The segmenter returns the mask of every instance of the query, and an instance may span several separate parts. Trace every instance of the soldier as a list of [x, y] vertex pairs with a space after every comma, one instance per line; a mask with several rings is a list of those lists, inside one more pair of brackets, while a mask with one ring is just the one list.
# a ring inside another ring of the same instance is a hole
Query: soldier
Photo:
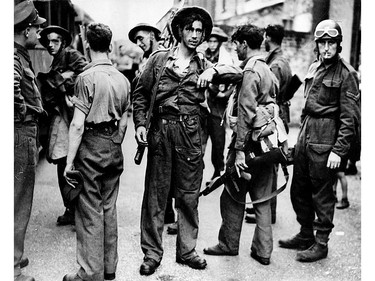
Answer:
[[142, 56], [147, 59], [148, 59], [150, 55], [154, 52], [159, 49], [159, 45], [158, 41], [160, 40], [160, 35], [161, 33], [159, 29], [154, 26], [147, 23], [139, 23], [129, 31], [128, 36], [128, 37], [132, 42], [136, 44], [144, 51], [144, 55]]
[[[211, 160], [214, 167], [214, 173], [211, 179], [218, 177], [224, 169], [225, 128], [223, 121], [223, 117], [227, 104], [229, 96], [233, 91], [233, 87], [226, 89], [223, 84], [221, 85], [216, 85], [210, 84], [210, 85], [207, 91], [207, 103], [209, 110], [207, 114], [207, 122], [206, 131], [204, 139], [204, 146], [206, 146], [209, 136], [212, 144], [211, 156]], [[224, 47], [222, 47], [223, 42], [227, 41], [228, 37], [220, 27], [213, 27], [213, 30], [208, 40], [208, 47], [205, 52], [205, 57], [214, 64], [221, 63], [232, 65], [233, 63], [229, 54], [223, 55], [225, 51]]]
[[51, 25], [43, 29], [40, 33], [40, 43], [46, 48], [48, 52], [53, 58], [49, 73], [39, 73], [38, 78], [41, 85], [41, 92], [45, 107], [49, 116], [47, 126], [49, 127], [48, 134], [48, 141], [47, 145], [46, 158], [49, 162], [57, 165], [57, 170], [58, 182], [65, 209], [65, 213], [57, 218], [57, 225], [63, 225], [74, 224], [74, 214], [75, 206], [67, 200], [64, 190], [66, 183], [63, 173], [66, 165], [66, 158], [68, 150], [68, 133], [69, 127], [73, 114], [73, 106], [69, 99], [74, 96], [74, 85], [77, 75], [82, 72], [87, 63], [83, 55], [76, 50], [70, 47], [72, 39], [70, 32], [59, 26], [55, 26]]
[[[238, 172], [244, 170], [248, 167], [245, 161], [245, 153], [252, 151], [256, 155], [261, 155], [261, 142], [248, 139], [248, 134], [253, 128], [253, 123], [256, 115], [257, 107], [275, 103], [278, 89], [278, 81], [266, 63], [260, 49], [263, 39], [263, 31], [254, 25], [248, 24], [239, 27], [232, 36], [232, 40], [236, 45], [236, 49], [239, 59], [243, 61], [241, 65], [243, 76], [242, 82], [237, 85], [234, 97], [235, 102], [234, 115], [238, 117], [229, 149], [226, 165], [227, 168], [235, 166]], [[273, 182], [273, 175], [275, 168], [273, 163], [266, 163], [256, 167], [250, 176], [242, 173], [240, 178], [236, 180], [239, 189], [238, 200], [235, 200], [225, 187], [220, 198], [220, 209], [222, 217], [222, 222], [219, 233], [219, 244], [204, 249], [204, 253], [208, 255], [226, 255], [233, 256], [238, 255], [243, 218], [245, 207], [244, 200], [248, 191], [252, 200], [259, 199], [270, 194]], [[270, 200], [254, 205], [256, 223], [251, 250], [251, 257], [263, 265], [269, 265], [273, 246]]]
[[[196, 48], [210, 35], [213, 23], [211, 17], [206, 10], [198, 7], [185, 7], [177, 12], [171, 23], [173, 35], [179, 43], [177, 47], [170, 50], [161, 50], [151, 55], [141, 76], [133, 95], [134, 112], [133, 116], [135, 125], [137, 142], [149, 146], [146, 172], [145, 185], [141, 217], [141, 245], [144, 256], [144, 261], [140, 268], [140, 275], [152, 275], [160, 264], [163, 255], [162, 238], [164, 215], [169, 191], [173, 182], [176, 201], [175, 207], [178, 215], [176, 262], [187, 265], [195, 269], [205, 269], [207, 264], [205, 260], [199, 256], [195, 249], [198, 232], [198, 198], [202, 180], [203, 172], [200, 107], [200, 103], [204, 101], [204, 89], [216, 71], [210, 67], [208, 78], [198, 79], [200, 73], [211, 65], [206, 59], [199, 57]], [[157, 84], [155, 103], [151, 125], [148, 134], [145, 126], [154, 84]], [[159, 76], [159, 82], [155, 81]]]
[[351, 66], [340, 57], [342, 37], [341, 27], [334, 20], [323, 20], [316, 27], [314, 34], [318, 58], [311, 65], [305, 79], [305, 103], [301, 116], [302, 123], [295, 148], [293, 178], [291, 186], [291, 200], [301, 231], [291, 239], [279, 240], [279, 247], [302, 250], [297, 252], [296, 260], [302, 262], [313, 262], [327, 257], [329, 236], [334, 226], [333, 219], [336, 199], [332, 187], [336, 178], [336, 174], [341, 163], [347, 156], [352, 142], [359, 127], [360, 117], [360, 109], [359, 104], [360, 96], [357, 73]]
[[14, 281], [36, 281], [33, 277], [23, 275], [21, 272], [21, 261], [24, 250], [24, 244], [27, 227], [31, 213], [34, 189], [36, 168], [38, 157], [38, 119], [42, 115], [43, 111], [41, 96], [37, 87], [35, 76], [28, 51], [28, 49], [33, 49], [38, 42], [39, 37], [40, 25], [44, 23], [46, 19], [39, 17], [32, 1], [25, 1], [16, 5], [14, 9]]
[[[132, 83], [132, 89], [135, 89], [141, 73], [150, 55], [154, 52], [161, 48], [158, 42], [160, 39], [160, 35], [161, 33], [159, 29], [147, 23], [139, 23], [134, 27], [130, 30], [128, 36], [131, 41], [139, 46], [144, 52], [143, 58], [142, 65], [140, 65], [140, 71]], [[165, 214], [164, 222], [167, 224], [174, 223], [173, 225], [169, 226], [167, 230], [168, 234], [177, 234], [177, 225], [173, 222], [175, 222], [175, 216], [173, 208], [173, 187], [168, 196], [168, 200], [166, 209]]]
[[[268, 54], [265, 60], [275, 75], [279, 82], [279, 92], [276, 100], [280, 110], [279, 114], [284, 123], [287, 132], [289, 131], [288, 124], [290, 121], [290, 116], [289, 111], [290, 101], [286, 99], [286, 90], [291, 80], [292, 76], [291, 69], [287, 60], [283, 55], [281, 48], [282, 41], [284, 37], [284, 28], [280, 25], [268, 25], [265, 30], [264, 37], [265, 50], [269, 53]], [[276, 214], [277, 198], [276, 196], [271, 199], [272, 223], [273, 225], [276, 221]], [[246, 208], [246, 210], [249, 214], [246, 215], [245, 219], [247, 223], [256, 223], [253, 208]], [[276, 190], [277, 186], [277, 174], [278, 166], [277, 164], [274, 176], [272, 191]]]
[[77, 258], [80, 268], [77, 273], [65, 275], [63, 281], [98, 280], [114, 280], [118, 261], [117, 243], [118, 239], [117, 212], [116, 203], [119, 190], [119, 182], [123, 169], [123, 155], [121, 145], [124, 138], [127, 126], [127, 110], [129, 106], [129, 99], [130, 83], [112, 64], [108, 57], [111, 47], [112, 32], [108, 26], [98, 23], [92, 23], [87, 26], [87, 41], [91, 62], [85, 67], [85, 71], [78, 75], [75, 87], [75, 96], [71, 99], [74, 106], [74, 114], [69, 131], [69, 147], [64, 175], [68, 181], [67, 172], [75, 169], [82, 173], [83, 179], [83, 188], [78, 197], [75, 214], [75, 222], [77, 237]]

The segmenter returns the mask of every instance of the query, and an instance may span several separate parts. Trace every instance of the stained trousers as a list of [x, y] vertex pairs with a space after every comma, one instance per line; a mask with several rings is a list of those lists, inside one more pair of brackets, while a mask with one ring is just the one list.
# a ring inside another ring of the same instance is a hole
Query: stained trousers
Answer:
[[38, 137], [38, 128], [36, 122], [28, 122], [23, 124], [15, 123], [14, 126], [14, 275], [15, 277], [21, 274], [20, 261], [24, 252], [24, 244], [27, 227], [30, 218], [32, 206], [35, 180], [36, 167], [38, 159], [37, 139]]
[[80, 266], [78, 274], [83, 280], [97, 281], [104, 280], [104, 273], [115, 273], [118, 261], [118, 254], [117, 249], [118, 237], [117, 214], [116, 204], [119, 188], [119, 179], [123, 169], [123, 156], [120, 143], [115, 143], [112, 139], [115, 133], [104, 133], [89, 129], [84, 131], [80, 147], [74, 162], [75, 168], [82, 173], [84, 181], [84, 186], [82, 191], [78, 197], [75, 214], [75, 222], [77, 238], [77, 261]]
[[178, 230], [176, 244], [176, 256], [186, 259], [196, 255], [195, 249], [198, 232], [198, 200], [203, 174], [202, 146], [201, 137], [202, 132], [198, 114], [181, 117], [166, 116], [157, 118], [151, 127], [148, 134], [148, 156], [145, 181], [145, 187], [142, 205], [141, 220], [141, 248], [146, 258], [151, 258], [160, 263], [163, 255], [162, 237], [164, 222], [164, 215], [169, 191], [173, 182], [175, 198], [175, 208], [177, 212], [177, 218]]
[[[251, 175], [251, 180], [247, 181], [241, 178], [237, 182], [240, 191], [236, 196], [237, 202], [231, 197], [226, 188], [224, 188], [220, 198], [220, 209], [222, 220], [218, 238], [220, 248], [225, 251], [238, 252], [239, 248], [241, 231], [242, 229], [245, 205], [238, 202], [245, 202], [247, 192], [249, 192], [252, 201], [262, 198], [270, 194], [274, 178], [273, 175], [275, 167], [273, 163], [257, 167]], [[273, 241], [271, 221], [271, 210], [270, 199], [268, 201], [254, 205], [256, 224], [251, 247], [251, 251], [255, 252], [259, 256], [266, 258], [270, 258], [273, 248]], [[236, 154], [235, 150], [230, 149], [227, 158], [227, 167], [232, 167], [234, 163]], [[237, 192], [233, 189], [232, 193]]]

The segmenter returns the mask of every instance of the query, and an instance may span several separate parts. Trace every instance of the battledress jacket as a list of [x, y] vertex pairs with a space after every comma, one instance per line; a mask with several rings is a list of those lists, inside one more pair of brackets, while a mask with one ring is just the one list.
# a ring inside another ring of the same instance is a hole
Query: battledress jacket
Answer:
[[[198, 89], [196, 85], [199, 75], [206, 69], [212, 66], [209, 61], [195, 53], [191, 58], [189, 71], [184, 77], [179, 77], [167, 68], [161, 76], [157, 89], [154, 109], [154, 113], [158, 115], [158, 109], [162, 108], [164, 112], [171, 114], [199, 114], [200, 105], [205, 99], [204, 93], [205, 89]], [[155, 84], [158, 72], [162, 70], [164, 60], [173, 60], [176, 48], [169, 50], [160, 50], [153, 53], [148, 60], [144, 70], [141, 75], [132, 96], [133, 106], [134, 112], [133, 117], [136, 129], [140, 126], [145, 126], [146, 122], [146, 117], [149, 109], [152, 93], [153, 84]], [[239, 78], [241, 75], [241, 69], [238, 67], [223, 65], [215, 66], [216, 72], [222, 73], [222, 75], [214, 74], [213, 84], [219, 80], [221, 84], [226, 82], [228, 77], [235, 77]]]
[[329, 118], [337, 121], [329, 124], [336, 124], [331, 128], [326, 126], [323, 128], [317, 128], [317, 130], [323, 130], [330, 133], [329, 135], [331, 139], [327, 140], [315, 139], [317, 134], [311, 131], [309, 136], [310, 142], [324, 144], [328, 144], [332, 149], [331, 151], [343, 158], [347, 156], [351, 145], [355, 137], [360, 124], [360, 93], [358, 85], [358, 77], [355, 69], [341, 58], [339, 58], [329, 66], [325, 66], [323, 62], [319, 60], [315, 60], [310, 67], [305, 79], [305, 105], [302, 112], [302, 122], [309, 116], [316, 119], [321, 118]]
[[283, 55], [282, 51], [280, 47], [278, 47], [273, 50], [273, 51], [269, 53], [265, 60], [271, 69], [271, 70], [275, 75], [279, 82], [279, 92], [277, 98], [277, 102], [278, 104], [288, 101], [285, 99], [285, 95], [286, 89], [292, 77], [292, 74], [291, 69], [287, 60]]
[[14, 42], [15, 49], [14, 47], [14, 122], [21, 123], [25, 121], [37, 120], [39, 116], [43, 113], [42, 101], [40, 93], [36, 83], [36, 79], [31, 64], [30, 56], [26, 48]]
[[[68, 151], [68, 136], [69, 126], [72, 116], [72, 111], [66, 104], [64, 99], [60, 104], [55, 107], [51, 117], [51, 122], [49, 130], [47, 159], [52, 162], [66, 156]], [[72, 70], [73, 74], [64, 81], [64, 85], [67, 95], [73, 96], [74, 92], [74, 86], [77, 75], [83, 72], [84, 68], [87, 64], [87, 63], [83, 55], [78, 51], [69, 47], [67, 47], [61, 51], [59, 55], [54, 58], [51, 66], [51, 70], [61, 73]]]
[[235, 99], [234, 116], [238, 116], [237, 123], [237, 133], [235, 141], [235, 149], [240, 150], [245, 150], [246, 135], [252, 130], [253, 121], [256, 114], [256, 110], [259, 105], [266, 105], [272, 103], [276, 103], [276, 98], [279, 88], [279, 83], [276, 77], [265, 62], [263, 55], [258, 54], [248, 58], [241, 63], [240, 67], [242, 69], [242, 81], [234, 80], [231, 83], [237, 83], [234, 99]]

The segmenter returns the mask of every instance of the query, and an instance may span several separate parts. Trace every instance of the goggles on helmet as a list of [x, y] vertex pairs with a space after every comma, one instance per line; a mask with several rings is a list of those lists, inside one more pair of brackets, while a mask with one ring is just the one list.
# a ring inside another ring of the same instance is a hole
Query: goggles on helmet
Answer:
[[319, 29], [315, 31], [314, 35], [316, 38], [320, 38], [324, 36], [326, 33], [329, 36], [334, 38], [338, 36], [339, 35], [339, 31], [336, 29], [328, 28], [328, 27], [324, 29]]

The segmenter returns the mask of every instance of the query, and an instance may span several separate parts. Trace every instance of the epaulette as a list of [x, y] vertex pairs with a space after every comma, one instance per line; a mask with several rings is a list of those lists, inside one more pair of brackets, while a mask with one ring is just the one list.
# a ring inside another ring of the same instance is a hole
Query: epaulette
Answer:
[[350, 72], [356, 72], [356, 71], [353, 66], [352, 66], [342, 58], [340, 58], [340, 60], [344, 67]]
[[170, 49], [159, 49], [155, 51], [150, 54], [150, 56], [157, 54], [157, 53], [166, 52], [170, 51]]
[[257, 60], [249, 60], [246, 65], [244, 69], [245, 70], [249, 70], [253, 72], [254, 72], [254, 68], [256, 64]]

